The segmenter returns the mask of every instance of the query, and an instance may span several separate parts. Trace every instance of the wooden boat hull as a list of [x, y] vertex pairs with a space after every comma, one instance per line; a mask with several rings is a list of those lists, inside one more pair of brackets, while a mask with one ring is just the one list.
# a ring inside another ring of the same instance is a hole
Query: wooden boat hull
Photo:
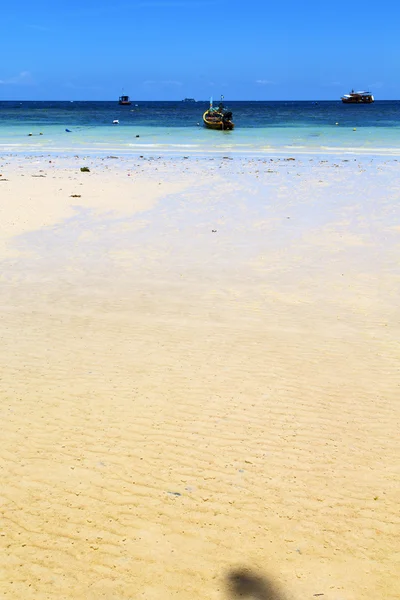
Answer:
[[203, 114], [203, 122], [206, 128], [217, 130], [234, 130], [234, 123], [229, 120], [223, 120], [221, 115], [217, 113], [211, 119], [208, 110]]
[[372, 103], [375, 101], [371, 100], [342, 100], [343, 103], [348, 104], [367, 104]]

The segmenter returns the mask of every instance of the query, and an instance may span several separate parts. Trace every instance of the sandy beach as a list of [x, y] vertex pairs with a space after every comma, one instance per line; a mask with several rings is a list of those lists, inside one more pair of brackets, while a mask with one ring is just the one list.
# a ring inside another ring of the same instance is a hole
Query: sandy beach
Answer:
[[134, 600], [233, 600], [240, 597], [258, 600], [394, 600], [400, 597], [399, 497], [400, 337], [400, 162], [393, 157], [326, 157], [289, 155], [269, 158], [185, 157], [108, 158], [5, 155], [0, 158], [1, 435], [0, 440], [0, 600]]

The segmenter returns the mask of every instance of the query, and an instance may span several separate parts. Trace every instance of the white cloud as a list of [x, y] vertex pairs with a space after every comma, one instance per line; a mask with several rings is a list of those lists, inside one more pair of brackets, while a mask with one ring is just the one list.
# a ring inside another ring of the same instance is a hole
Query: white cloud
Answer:
[[48, 28], [40, 25], [32, 24], [27, 24], [25, 25], [28, 29], [32, 29], [43, 32], [47, 32], [52, 31]]
[[198, 1], [191, 2], [179, 0], [148, 0], [137, 3], [133, 8], [178, 8], [182, 9], [189, 8], [200, 8], [212, 5], [216, 3], [207, 1], [206, 2]]
[[4, 80], [0, 79], [0, 84], [3, 85], [33, 85], [34, 81], [30, 72], [26, 71], [22, 71], [17, 75], [10, 78]]
[[86, 86], [73, 83], [75, 82], [70, 81], [66, 81], [61, 85], [65, 88], [73, 90], [85, 90], [96, 91], [96, 92], [105, 90], [104, 89], [104, 88], [100, 86]]
[[255, 81], [256, 84], [263, 85], [274, 85], [275, 83], [274, 81], [265, 79], [259, 79]]
[[159, 81], [153, 80], [148, 80], [144, 82], [143, 83], [144, 86], [154, 86], [158, 85], [167, 86], [182, 86], [183, 84], [182, 82], [173, 80], [163, 80]]

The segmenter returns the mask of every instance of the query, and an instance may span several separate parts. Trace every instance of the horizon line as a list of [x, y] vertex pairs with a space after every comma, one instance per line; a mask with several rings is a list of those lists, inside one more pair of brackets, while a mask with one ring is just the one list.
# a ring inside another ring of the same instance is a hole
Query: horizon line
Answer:
[[[113, 98], [111, 99], [90, 99], [92, 100], [75, 98], [55, 99], [47, 98], [49, 99], [20, 99], [0, 99], [0, 102], [71, 102], [69, 103], [78, 102], [114, 102], [118, 104], [118, 99]], [[318, 99], [313, 98], [307, 99], [247, 99], [227, 99], [231, 102], [332, 102], [341, 102], [341, 97], [329, 99]], [[167, 99], [163, 100], [157, 99], [141, 99], [131, 100], [131, 102], [184, 102], [185, 99], [179, 98], [177, 99]], [[400, 98], [392, 99], [380, 98], [374, 102], [386, 101], [387, 102], [396, 102], [400, 101]], [[203, 99], [195, 100], [195, 103], [205, 102], [209, 102], [209, 98], [207, 99]]]

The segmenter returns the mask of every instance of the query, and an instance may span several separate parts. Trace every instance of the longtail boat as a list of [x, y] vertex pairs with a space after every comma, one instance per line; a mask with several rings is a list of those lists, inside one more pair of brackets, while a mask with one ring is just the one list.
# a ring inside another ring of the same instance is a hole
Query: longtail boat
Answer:
[[223, 97], [221, 95], [221, 101], [218, 108], [214, 108], [212, 98], [210, 100], [210, 105], [208, 109], [204, 112], [203, 117], [203, 121], [206, 128], [217, 130], [234, 130], [234, 124], [232, 120], [232, 112], [227, 110], [224, 106], [222, 102]]
[[131, 103], [130, 99], [128, 95], [121, 95], [119, 98], [119, 105], [131, 105]]

